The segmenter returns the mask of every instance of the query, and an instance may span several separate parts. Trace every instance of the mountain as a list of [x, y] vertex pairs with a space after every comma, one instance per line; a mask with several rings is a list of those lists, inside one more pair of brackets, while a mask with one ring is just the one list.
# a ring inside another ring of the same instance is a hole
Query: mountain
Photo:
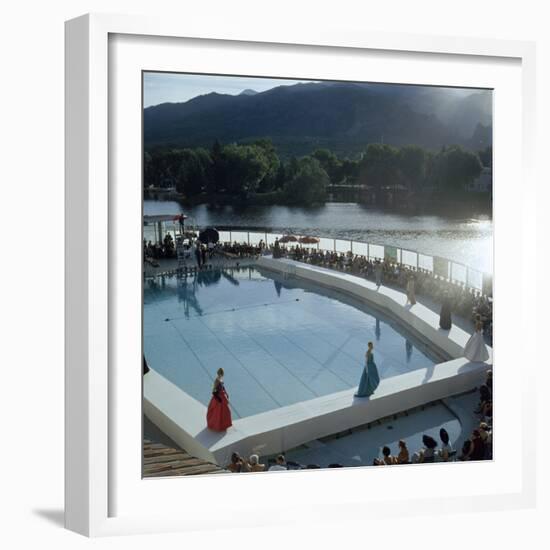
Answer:
[[258, 92], [252, 89], [245, 89], [238, 95], [256, 95]]
[[199, 146], [210, 147], [215, 140], [225, 143], [230, 142], [244, 142], [263, 137], [270, 138], [283, 156], [306, 154], [319, 147], [327, 147], [342, 155], [352, 155], [363, 150], [369, 142], [382, 142], [395, 145], [415, 144], [432, 149], [455, 143], [470, 147], [482, 139], [485, 144], [488, 135], [482, 128], [489, 128], [491, 123], [491, 96], [489, 91], [455, 89], [404, 85], [385, 85], [361, 83], [315, 82], [281, 86], [259, 93], [246, 89], [237, 96], [213, 93], [196, 97], [184, 103], [167, 103], [146, 108], [144, 112], [144, 140], [146, 148], [161, 146], [194, 147]]

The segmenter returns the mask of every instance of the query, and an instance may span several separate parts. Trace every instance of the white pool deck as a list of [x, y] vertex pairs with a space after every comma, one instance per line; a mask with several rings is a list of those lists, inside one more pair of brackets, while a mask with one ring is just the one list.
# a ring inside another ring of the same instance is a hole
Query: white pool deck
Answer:
[[439, 316], [423, 305], [406, 306], [406, 294], [355, 276], [286, 259], [263, 257], [255, 262], [258, 267], [301, 278], [351, 294], [380, 309], [454, 359], [382, 380], [374, 395], [369, 398], [354, 398], [355, 389], [341, 391], [236, 420], [226, 433], [211, 432], [206, 426], [206, 407], [153, 370], [144, 377], [144, 414], [180, 446], [196, 456], [222, 464], [228, 462], [231, 452], [236, 451], [245, 455], [255, 452], [262, 455], [277, 453], [317, 439], [379, 419], [423, 404], [467, 391], [479, 384], [492, 364], [492, 351], [489, 347], [490, 359], [484, 363], [472, 363], [462, 357], [463, 348], [470, 335], [454, 325], [448, 332], [439, 328]]

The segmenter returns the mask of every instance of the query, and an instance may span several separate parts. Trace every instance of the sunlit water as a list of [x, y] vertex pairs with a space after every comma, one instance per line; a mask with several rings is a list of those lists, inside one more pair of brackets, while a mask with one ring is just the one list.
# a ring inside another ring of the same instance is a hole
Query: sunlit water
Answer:
[[203, 205], [185, 208], [176, 201], [144, 200], [144, 214], [169, 214], [183, 212], [201, 226], [222, 226], [262, 228], [281, 233], [292, 232], [390, 245], [431, 255], [440, 256], [465, 264], [480, 271], [492, 272], [493, 260], [493, 225], [491, 219], [457, 219], [434, 215], [422, 215], [418, 216], [394, 213], [354, 203], [343, 203], [335, 202], [312, 208], [281, 206], [251, 206], [240, 208], [232, 206], [214, 207]]
[[361, 376], [368, 341], [375, 342], [374, 356], [382, 379], [425, 367], [427, 376], [431, 376], [436, 359], [431, 351], [405, 332], [403, 328], [349, 297], [299, 279], [285, 279], [276, 274], [251, 268], [207, 270], [179, 279], [174, 276], [146, 280], [144, 287], [144, 352], [150, 367], [205, 405], [210, 401], [213, 380], [219, 367], [223, 367], [234, 416], [244, 417], [356, 387]]

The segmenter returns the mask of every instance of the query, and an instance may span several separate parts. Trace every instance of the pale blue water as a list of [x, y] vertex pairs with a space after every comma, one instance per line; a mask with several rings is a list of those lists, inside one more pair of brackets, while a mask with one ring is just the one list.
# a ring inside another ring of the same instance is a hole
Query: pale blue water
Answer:
[[362, 371], [367, 342], [374, 341], [375, 359], [382, 379], [416, 369], [431, 367], [436, 362], [429, 352], [404, 334], [403, 330], [353, 299], [298, 279], [284, 279], [273, 273], [253, 268], [228, 269], [207, 271], [180, 279], [174, 276], [147, 280], [144, 284], [144, 353], [151, 367], [203, 404], [208, 405], [213, 380], [219, 367], [224, 367], [226, 384], [234, 417], [245, 417], [354, 387], [358, 384]]

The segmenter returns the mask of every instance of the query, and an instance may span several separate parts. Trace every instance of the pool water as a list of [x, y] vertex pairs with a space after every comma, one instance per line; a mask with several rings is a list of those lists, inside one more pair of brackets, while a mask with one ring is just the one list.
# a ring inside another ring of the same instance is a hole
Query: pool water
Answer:
[[234, 418], [241, 418], [355, 387], [361, 377], [368, 340], [374, 343], [374, 356], [381, 378], [391, 377], [416, 369], [433, 367], [436, 361], [432, 355], [399, 327], [353, 298], [297, 278], [286, 279], [280, 275], [251, 267], [209, 270], [179, 278], [175, 276], [147, 279], [144, 283], [144, 314], [143, 318], [144, 352], [150, 367], [204, 405], [208, 404], [217, 368], [223, 367]]

